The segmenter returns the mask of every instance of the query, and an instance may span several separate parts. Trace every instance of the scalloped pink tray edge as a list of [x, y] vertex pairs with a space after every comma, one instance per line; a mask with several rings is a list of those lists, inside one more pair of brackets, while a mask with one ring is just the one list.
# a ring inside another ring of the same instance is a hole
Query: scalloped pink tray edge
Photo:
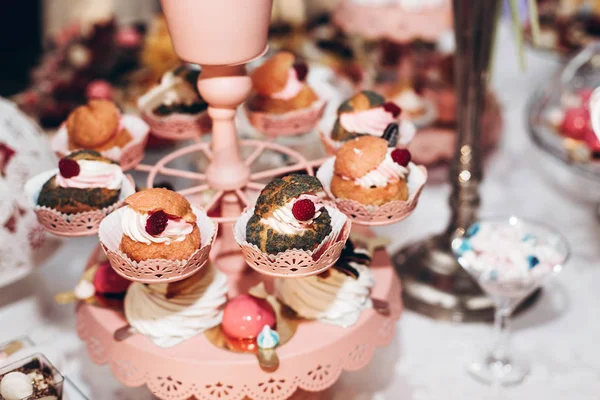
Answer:
[[81, 339], [86, 342], [88, 353], [96, 364], [108, 364], [117, 379], [127, 386], [138, 386], [145, 385], [161, 400], [183, 400], [192, 397], [205, 400], [240, 400], [247, 398], [258, 400], [281, 400], [289, 398], [298, 388], [312, 393], [325, 390], [334, 384], [344, 370], [351, 371], [361, 369], [369, 363], [377, 347], [387, 346], [394, 336], [395, 324], [402, 311], [399, 281], [396, 276], [387, 253], [380, 249], [375, 253], [372, 268], [377, 283], [373, 291], [373, 298], [389, 301], [392, 317], [385, 317], [370, 309], [363, 312], [358, 322], [352, 327], [346, 329], [314, 321], [300, 323], [296, 336], [290, 342], [278, 349], [280, 368], [274, 373], [266, 373], [259, 368], [255, 356], [228, 352], [214, 347], [202, 334], [170, 349], [157, 348], [147, 337], [136, 335], [122, 342], [114, 342], [112, 333], [127, 323], [122, 313], [81, 303], [77, 310], [77, 330]]

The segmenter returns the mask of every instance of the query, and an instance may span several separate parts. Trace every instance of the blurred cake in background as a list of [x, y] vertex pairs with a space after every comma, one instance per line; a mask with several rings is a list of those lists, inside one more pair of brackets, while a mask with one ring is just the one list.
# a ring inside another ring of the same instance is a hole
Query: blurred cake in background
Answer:
[[595, 41], [600, 39], [600, 1], [596, 0], [538, 0], [539, 17], [540, 25], [540, 36], [537, 45], [541, 48], [557, 51], [564, 53], [569, 53]]

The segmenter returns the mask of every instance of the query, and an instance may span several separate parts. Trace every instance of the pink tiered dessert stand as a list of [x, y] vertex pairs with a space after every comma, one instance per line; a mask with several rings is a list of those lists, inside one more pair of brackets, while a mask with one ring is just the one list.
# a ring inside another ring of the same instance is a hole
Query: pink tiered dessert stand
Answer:
[[[158, 175], [188, 180], [195, 182], [179, 192], [189, 198], [192, 203], [202, 204], [211, 218], [220, 224], [219, 233], [211, 254], [214, 264], [229, 277], [231, 296], [245, 292], [260, 281], [270, 290], [273, 278], [250, 269], [239, 246], [234, 239], [233, 225], [244, 209], [252, 204], [255, 197], [269, 179], [288, 173], [302, 171], [311, 174], [324, 160], [307, 161], [300, 153], [268, 141], [238, 141], [234, 118], [237, 108], [250, 94], [252, 84], [243, 65], [264, 54], [267, 48], [267, 32], [272, 0], [161, 0], [176, 52], [183, 60], [199, 64], [203, 69], [198, 81], [198, 89], [209, 105], [208, 112], [213, 122], [212, 142], [206, 143], [200, 141], [171, 153], [152, 165], [136, 165], [135, 170], [148, 173], [147, 186], [153, 187]], [[368, 364], [376, 348], [389, 344], [394, 334], [395, 323], [402, 311], [400, 285], [385, 249], [375, 251], [371, 268], [376, 281], [371, 297], [388, 303], [388, 316], [371, 309], [364, 310], [358, 322], [350, 328], [342, 328], [315, 321], [302, 322], [292, 340], [278, 348], [279, 369], [271, 373], [261, 370], [254, 355], [234, 353], [215, 347], [203, 334], [169, 349], [157, 347], [146, 336], [135, 334], [125, 339], [114, 339], [115, 332], [128, 325], [122, 312], [83, 303], [77, 307], [77, 328], [79, 336], [86, 344], [91, 359], [98, 364], [109, 364], [116, 378], [128, 387], [146, 385], [159, 399], [256, 399], [319, 398], [318, 394], [334, 384], [343, 370], [357, 370]], [[265, 151], [286, 155], [288, 165], [271, 169], [255, 170], [254, 165]], [[195, 172], [168, 165], [183, 158], [194, 160], [204, 158], [208, 165]], [[89, 259], [88, 268], [98, 262], [102, 253], [99, 246]], [[366, 227], [357, 227], [362, 234], [374, 236]], [[74, 236], [72, 232], [64, 231], [63, 236]], [[95, 234], [98, 230], [88, 230], [88, 234]]]

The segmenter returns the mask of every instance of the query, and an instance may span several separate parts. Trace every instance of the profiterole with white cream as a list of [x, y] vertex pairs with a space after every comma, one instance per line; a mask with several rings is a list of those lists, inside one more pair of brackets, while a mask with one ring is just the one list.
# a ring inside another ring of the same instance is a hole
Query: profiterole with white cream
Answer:
[[407, 200], [409, 196], [407, 184], [407, 179], [410, 172], [409, 164], [411, 157], [410, 153], [407, 149], [401, 148], [389, 147], [389, 143], [386, 139], [370, 136], [361, 136], [346, 142], [340, 149], [336, 155], [334, 166], [334, 174], [331, 184], [331, 190], [334, 196], [340, 199], [350, 199], [365, 205], [379, 206], [394, 200]]
[[158, 259], [181, 260], [189, 258], [200, 246], [200, 231], [196, 222], [197, 217], [188, 201], [178, 193], [163, 188], [154, 188], [141, 191], [130, 196], [126, 200], [121, 223], [123, 235], [120, 247], [121, 251], [134, 261], [140, 261], [150, 259]]

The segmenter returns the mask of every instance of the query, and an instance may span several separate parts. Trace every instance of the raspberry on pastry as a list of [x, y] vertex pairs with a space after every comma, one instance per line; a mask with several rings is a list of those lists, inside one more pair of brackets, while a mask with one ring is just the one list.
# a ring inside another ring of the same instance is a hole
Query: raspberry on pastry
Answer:
[[308, 66], [304, 63], [298, 62], [293, 54], [289, 52], [280, 52], [255, 70], [251, 76], [255, 92], [249, 99], [247, 103], [248, 109], [253, 112], [263, 112], [277, 114], [282, 114], [287, 112], [309, 108], [315, 102], [319, 100], [318, 96], [306, 82], [306, 77], [308, 73]]
[[296, 249], [312, 251], [331, 233], [331, 217], [322, 202], [324, 195], [323, 187], [317, 178], [306, 175], [292, 174], [272, 181], [263, 189], [257, 201], [253, 215], [248, 222], [246, 229], [246, 236], [248, 242], [257, 246], [261, 251], [271, 254], [276, 254], [289, 249]]
[[337, 198], [354, 200], [362, 204], [379, 206], [394, 200], [408, 200], [408, 188], [406, 182], [409, 171], [410, 153], [405, 149], [388, 148], [388, 142], [384, 139], [371, 136], [362, 136], [346, 142], [337, 153], [334, 165], [334, 174], [331, 184], [331, 191]]
[[131, 133], [125, 129], [120, 127], [120, 112], [114, 103], [108, 100], [91, 100], [88, 104], [78, 107], [71, 113], [67, 119], [66, 124], [70, 149], [90, 149], [99, 151], [103, 151], [115, 147], [123, 147], [132, 140]]
[[374, 92], [365, 90], [357, 93], [352, 97], [341, 104], [337, 111], [338, 117], [333, 128], [331, 136], [333, 140], [340, 141], [345, 141], [359, 136], [368, 135], [379, 137], [383, 134], [387, 126], [391, 123], [397, 122], [402, 110], [394, 103], [385, 101], [385, 98]]
[[123, 235], [120, 247], [121, 251], [134, 261], [140, 261], [150, 259], [158, 259], [181, 260], [189, 258], [200, 246], [200, 231], [196, 223], [196, 217], [189, 202], [181, 195], [167, 189], [153, 188], [141, 191], [130, 196], [125, 201], [126, 205], [121, 223]]
[[112, 205], [118, 201], [123, 179], [123, 173], [119, 165], [105, 157], [101, 156], [98, 152], [90, 150], [81, 150], [72, 153], [59, 161], [59, 170], [58, 174], [49, 179], [43, 186], [38, 197], [38, 205], [48, 207], [66, 214], [73, 214], [87, 211], [98, 210]]

